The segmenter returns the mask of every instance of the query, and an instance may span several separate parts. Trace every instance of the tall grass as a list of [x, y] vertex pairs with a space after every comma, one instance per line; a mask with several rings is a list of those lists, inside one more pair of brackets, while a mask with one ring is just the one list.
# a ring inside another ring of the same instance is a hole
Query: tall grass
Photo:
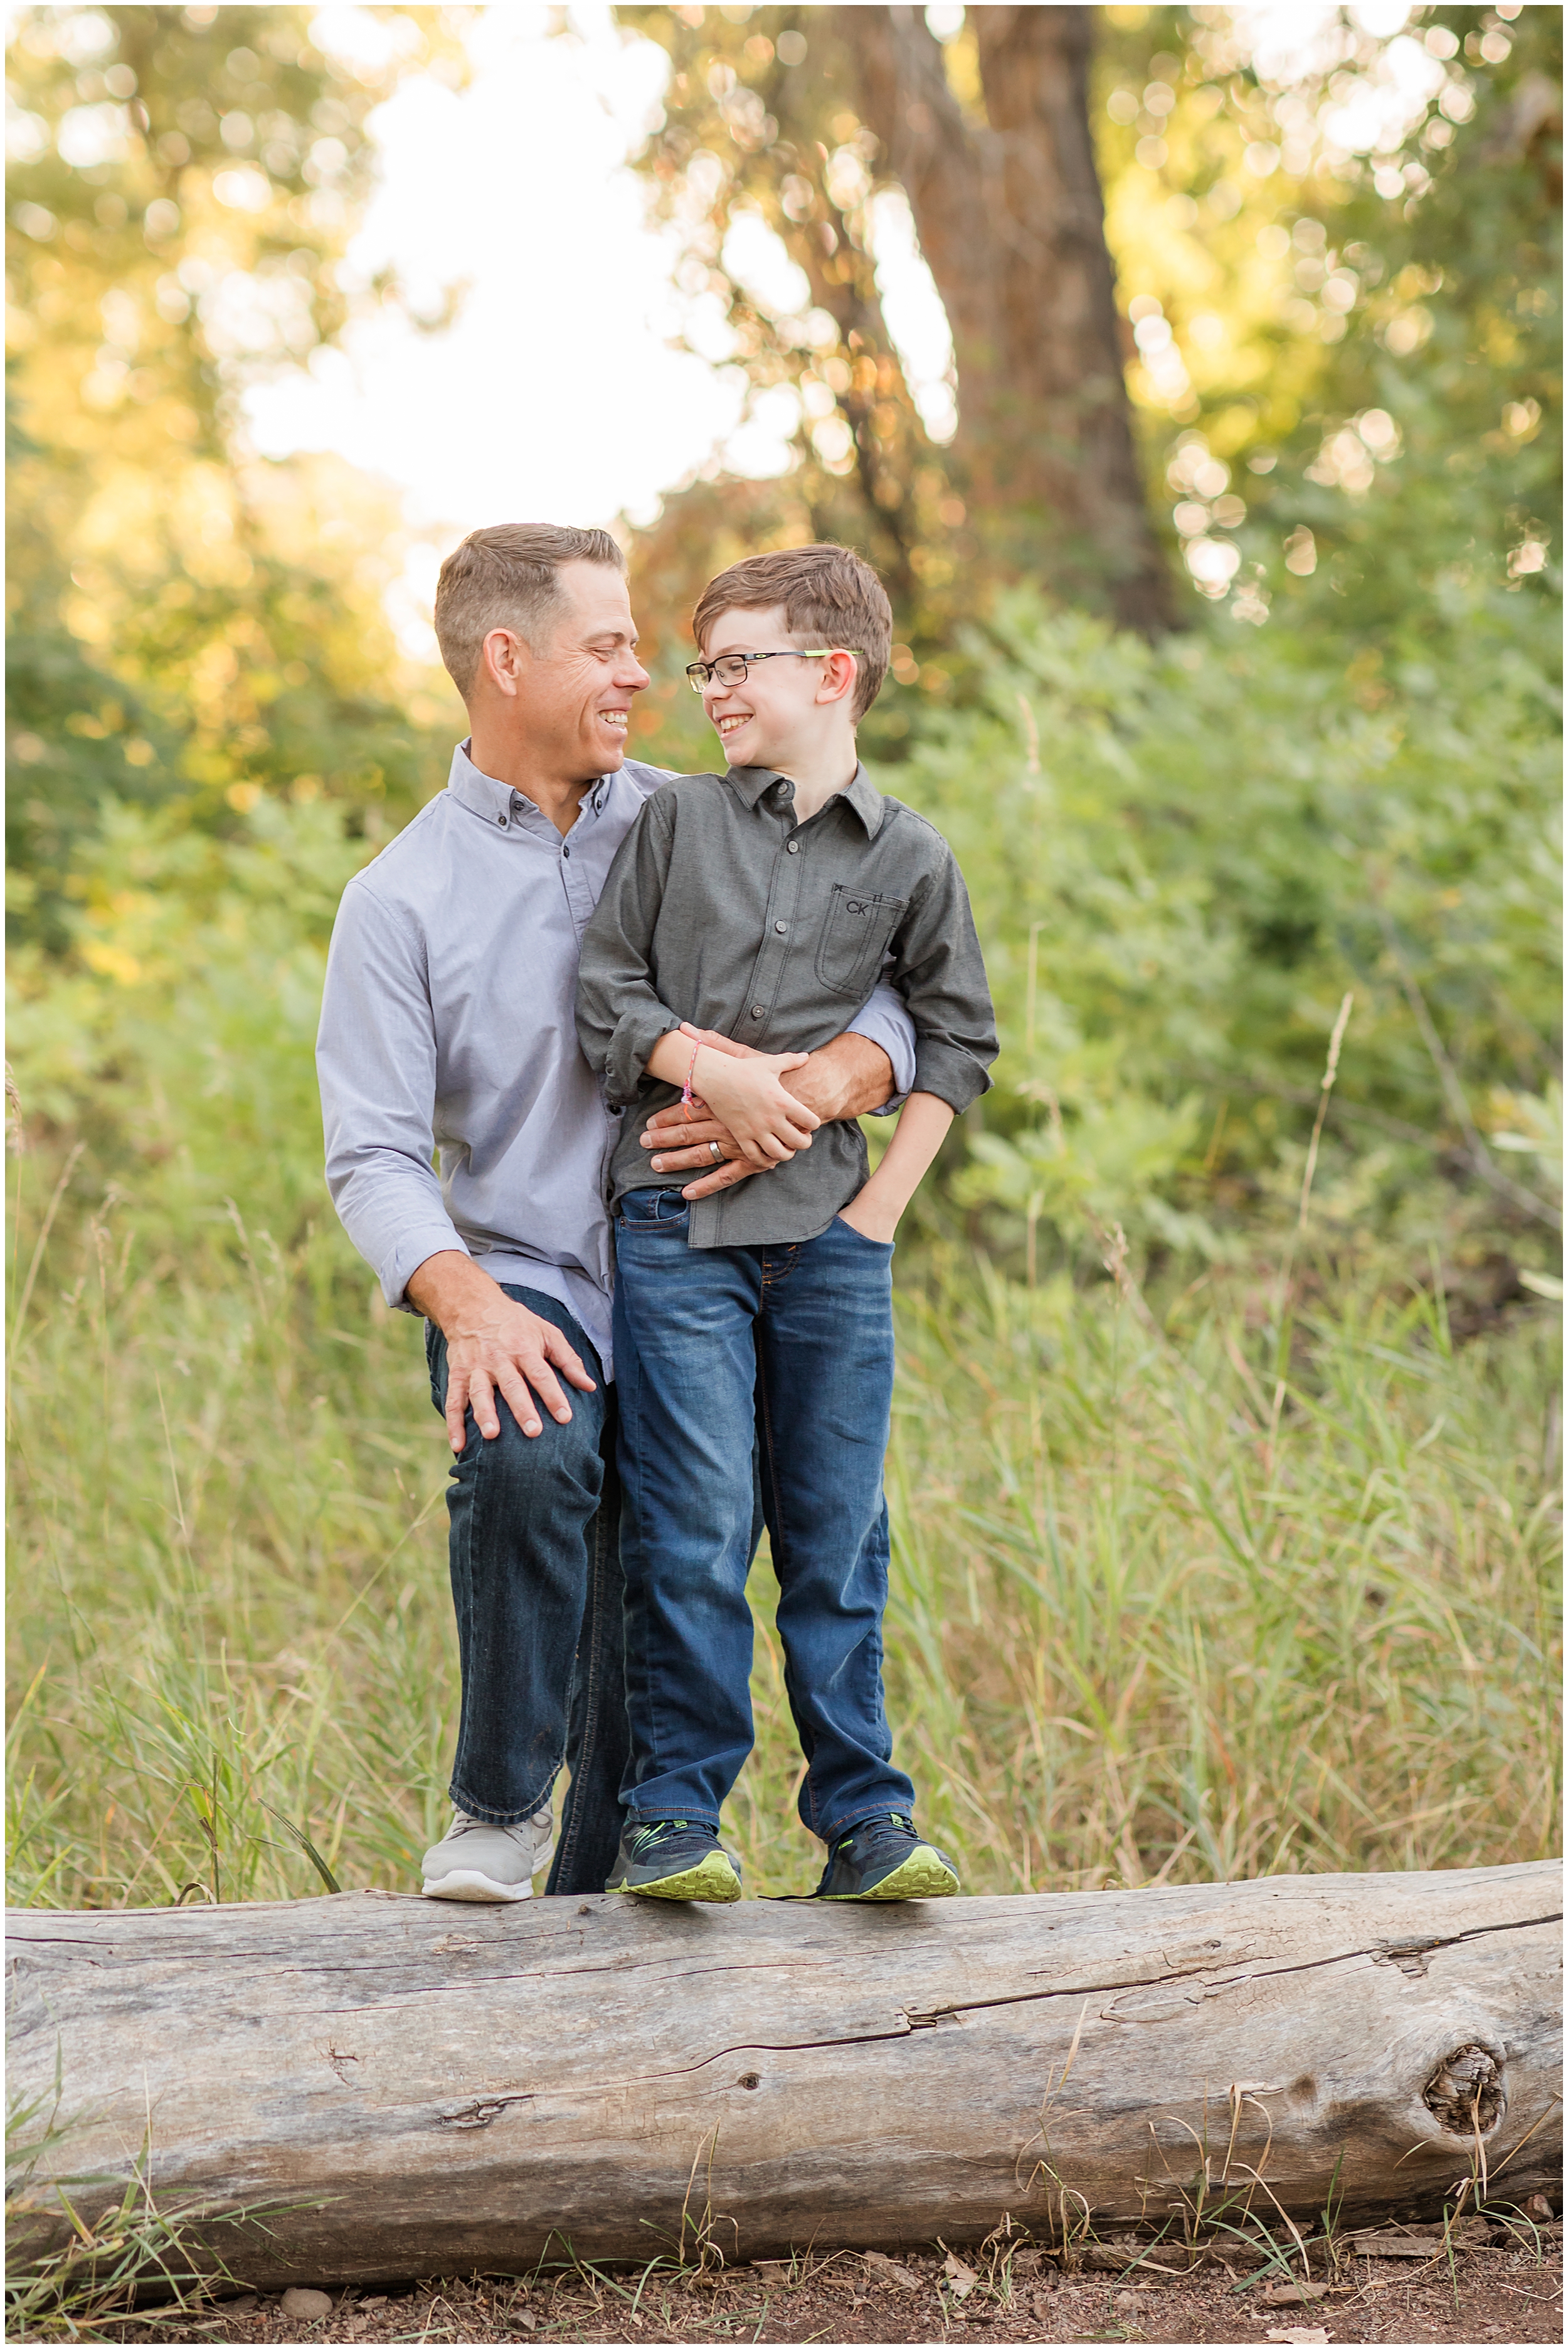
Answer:
[[[888, 1467], [895, 1560], [889, 1635], [890, 1707], [927, 1824], [962, 1854], [969, 1889], [990, 1892], [1315, 1869], [1466, 1865], [1541, 1856], [1555, 1845], [1554, 1355], [1546, 1309], [1529, 1309], [1456, 1350], [1438, 1291], [1299, 1257], [1297, 1313], [1278, 1403], [1275, 1268], [1228, 1268], [1150, 1306], [1126, 1279], [1012, 1284], [952, 1241], [932, 1240], [903, 1268], [896, 1428]], [[144, 1237], [123, 1202], [74, 1214], [68, 1188], [13, 1344], [11, 1861], [13, 1898], [88, 1906], [304, 1895], [324, 1883], [411, 1885], [418, 1851], [442, 1824], [458, 1681], [445, 1566], [445, 1441], [428, 1401], [416, 1322], [384, 1313], [335, 1229], [316, 1227], [286, 1257], [233, 1211], [176, 1250]], [[818, 1858], [792, 1816], [799, 1771], [763, 1561], [758, 1568], [757, 1747], [727, 1819], [757, 1892], [807, 1889]], [[15, 1246], [18, 1300], [53, 1188], [28, 1158]]]

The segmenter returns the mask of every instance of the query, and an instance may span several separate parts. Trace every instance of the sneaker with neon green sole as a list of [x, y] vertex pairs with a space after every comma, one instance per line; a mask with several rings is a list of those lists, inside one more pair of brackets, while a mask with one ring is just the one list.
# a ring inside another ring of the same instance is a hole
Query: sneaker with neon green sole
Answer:
[[728, 1903], [742, 1898], [740, 1862], [720, 1845], [715, 1827], [677, 1818], [634, 1822], [626, 1827], [606, 1889], [665, 1899]]
[[912, 1816], [892, 1814], [866, 1819], [831, 1844], [826, 1867], [814, 1897], [824, 1899], [884, 1901], [949, 1897], [959, 1893], [960, 1882], [956, 1868], [948, 1856], [918, 1837]]

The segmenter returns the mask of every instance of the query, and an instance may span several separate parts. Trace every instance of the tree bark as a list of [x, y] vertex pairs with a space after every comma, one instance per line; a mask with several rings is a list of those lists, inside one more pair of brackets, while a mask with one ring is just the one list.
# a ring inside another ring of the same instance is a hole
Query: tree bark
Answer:
[[[548, 2249], [641, 2261], [703, 2234], [729, 2261], [807, 2245], [901, 2246], [978, 2240], [1006, 2214], [1036, 2235], [1188, 2221], [1194, 2209], [1315, 2220], [1330, 2198], [1346, 2220], [1430, 2209], [1482, 2163], [1494, 2197], [1518, 2199], [1549, 2181], [1562, 2152], [1557, 2086], [1560, 1869], [1542, 1864], [1440, 1874], [1333, 1877], [870, 1909], [756, 1901], [730, 1909], [665, 1908], [610, 1895], [487, 1910], [381, 1893], [223, 1909], [13, 1916], [12, 2096], [58, 2102], [57, 2130], [13, 2238], [57, 2240], [66, 2227], [46, 2174], [109, 2181], [67, 2189], [79, 2212], [108, 2207], [139, 2158], [156, 2199], [208, 2213], [207, 2239], [236, 2277], [258, 2285], [524, 2269]], [[221, 2225], [222, 2212], [274, 2204], [264, 2224]]]
[[1099, 581], [1122, 623], [1149, 633], [1171, 624], [1171, 585], [1148, 516], [1135, 457], [1101, 196], [1089, 128], [1088, 80], [1095, 11], [1088, 7], [986, 5], [967, 12], [976, 34], [986, 122], [970, 122], [949, 88], [940, 47], [916, 7], [838, 6], [832, 16], [859, 78], [863, 111], [909, 196], [923, 249], [946, 308], [954, 344], [961, 420], [954, 452], [997, 552], [1011, 569], [1042, 571], [1054, 586]]

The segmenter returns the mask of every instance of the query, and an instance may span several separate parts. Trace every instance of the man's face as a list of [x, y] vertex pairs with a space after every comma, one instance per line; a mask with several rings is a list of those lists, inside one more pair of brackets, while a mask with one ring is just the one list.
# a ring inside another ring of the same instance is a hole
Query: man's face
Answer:
[[[763, 660], [751, 667], [744, 682], [729, 688], [711, 678], [704, 691], [705, 710], [717, 730], [730, 765], [781, 768], [808, 750], [823, 730], [834, 705], [844, 698], [844, 678], [852, 691], [854, 662], [842, 654], [835, 662], [793, 657]], [[711, 624], [702, 647], [702, 657], [711, 664], [726, 654], [792, 653], [796, 648], [781, 605], [762, 610], [737, 609], [724, 612]]]
[[573, 561], [557, 572], [558, 606], [550, 636], [522, 659], [520, 683], [531, 748], [563, 779], [585, 781], [619, 769], [625, 755], [632, 698], [649, 684], [649, 675], [635, 657], [636, 635], [624, 575], [610, 564]]

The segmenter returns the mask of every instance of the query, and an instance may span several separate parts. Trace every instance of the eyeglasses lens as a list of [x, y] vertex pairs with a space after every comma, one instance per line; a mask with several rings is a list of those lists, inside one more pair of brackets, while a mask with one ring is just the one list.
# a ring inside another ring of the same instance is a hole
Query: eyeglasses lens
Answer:
[[747, 680], [748, 673], [747, 659], [741, 655], [723, 657], [713, 664], [694, 663], [686, 667], [685, 673], [696, 693], [699, 695], [705, 691], [710, 678], [726, 688], [739, 685]]

